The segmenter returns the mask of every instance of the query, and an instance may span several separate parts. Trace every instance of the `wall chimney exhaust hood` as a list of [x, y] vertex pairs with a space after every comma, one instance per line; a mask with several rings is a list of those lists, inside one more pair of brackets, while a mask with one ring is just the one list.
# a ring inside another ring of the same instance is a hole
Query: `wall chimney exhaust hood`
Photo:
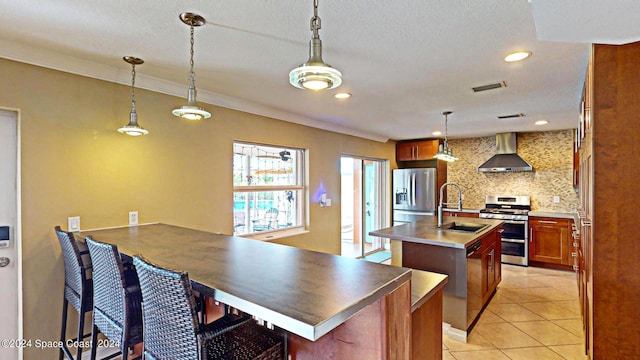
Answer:
[[497, 154], [478, 167], [478, 172], [507, 172], [534, 171], [531, 165], [519, 156], [516, 153], [517, 146], [516, 141], [516, 133], [500, 133], [496, 135], [496, 146]]

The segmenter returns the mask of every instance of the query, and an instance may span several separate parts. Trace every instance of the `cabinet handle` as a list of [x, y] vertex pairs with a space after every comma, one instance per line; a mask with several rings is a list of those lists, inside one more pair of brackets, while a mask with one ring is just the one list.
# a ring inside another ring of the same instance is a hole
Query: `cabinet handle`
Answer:
[[492, 249], [490, 253], [491, 258], [490, 263], [490, 267], [491, 271], [494, 271], [494, 255], [495, 249]]
[[557, 221], [541, 220], [537, 220], [535, 221], [539, 223], [552, 224], [557, 224]]
[[580, 268], [576, 265], [572, 265], [574, 266], [572, 267], [574, 271], [578, 271], [579, 269]]
[[419, 158], [419, 146], [416, 146], [416, 158]]
[[573, 246], [576, 248], [580, 247], [579, 246], [579, 243], [575, 242], [573, 242]]
[[530, 228], [530, 236], [529, 238], [531, 244], [533, 240], [533, 228]]
[[577, 257], [577, 252], [571, 252], [571, 257]]

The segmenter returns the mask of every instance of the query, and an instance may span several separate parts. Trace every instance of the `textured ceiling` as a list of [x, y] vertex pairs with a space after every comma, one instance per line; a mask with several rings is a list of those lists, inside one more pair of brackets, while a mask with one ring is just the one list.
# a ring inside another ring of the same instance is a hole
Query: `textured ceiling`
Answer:
[[[430, 137], [432, 131], [444, 129], [442, 110], [454, 111], [449, 118], [449, 136], [454, 137], [484, 136], [507, 131], [533, 131], [574, 128], [577, 122], [580, 96], [588, 57], [588, 39], [566, 38], [564, 31], [572, 34], [576, 24], [549, 10], [556, 1], [528, 0], [399, 0], [319, 0], [319, 14], [323, 22], [320, 34], [324, 47], [324, 60], [344, 73], [344, 83], [339, 89], [316, 93], [296, 89], [288, 84], [288, 71], [307, 60], [313, 0], [223, 0], [219, 1], [97, 0], [0, 0], [0, 57], [21, 61], [126, 84], [130, 83], [129, 66], [120, 59], [126, 55], [142, 57], [146, 63], [138, 67], [137, 86], [185, 97], [188, 67], [188, 27], [179, 21], [178, 15], [188, 10], [206, 17], [207, 25], [195, 30], [195, 66], [199, 101], [378, 140]], [[534, 53], [532, 57], [520, 63], [507, 63], [502, 60], [507, 52], [524, 48]], [[474, 94], [471, 87], [505, 80], [508, 87]], [[353, 97], [345, 102], [333, 99], [336, 90], [352, 92]], [[526, 117], [498, 121], [497, 116], [523, 112]], [[545, 41], [538, 40], [537, 23], [544, 24]], [[580, 6], [594, 5], [599, 12], [600, 0], [585, 0]], [[533, 121], [546, 118], [550, 123], [544, 127], [535, 127]], [[633, 34], [623, 34], [624, 39], [634, 38]], [[619, 1], [627, 6], [637, 1]], [[572, 7], [563, 5], [562, 11], [570, 11]], [[607, 27], [600, 22], [597, 30]]]

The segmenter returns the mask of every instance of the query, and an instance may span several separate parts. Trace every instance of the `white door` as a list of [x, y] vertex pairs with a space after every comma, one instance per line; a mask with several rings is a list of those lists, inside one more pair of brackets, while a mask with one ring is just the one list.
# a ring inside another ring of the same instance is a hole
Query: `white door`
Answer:
[[0, 234], [4, 235], [8, 229], [9, 239], [8, 243], [1, 240], [4, 236], [0, 236], [0, 349], [0, 359], [18, 359], [20, 343], [16, 342], [21, 332], [18, 328], [19, 318], [18, 300], [19, 292], [18, 286], [19, 262], [18, 253], [19, 245], [17, 241], [20, 235], [18, 228], [18, 209], [17, 152], [17, 117], [15, 112], [0, 110]]

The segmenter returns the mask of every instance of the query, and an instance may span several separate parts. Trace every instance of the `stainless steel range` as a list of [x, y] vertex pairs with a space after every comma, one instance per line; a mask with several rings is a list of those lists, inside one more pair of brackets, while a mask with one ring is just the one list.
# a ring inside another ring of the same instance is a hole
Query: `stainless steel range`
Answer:
[[531, 209], [529, 196], [485, 196], [485, 209], [480, 210], [479, 218], [503, 220], [504, 222], [501, 245], [502, 245], [501, 261], [504, 263], [528, 266], [528, 213]]

